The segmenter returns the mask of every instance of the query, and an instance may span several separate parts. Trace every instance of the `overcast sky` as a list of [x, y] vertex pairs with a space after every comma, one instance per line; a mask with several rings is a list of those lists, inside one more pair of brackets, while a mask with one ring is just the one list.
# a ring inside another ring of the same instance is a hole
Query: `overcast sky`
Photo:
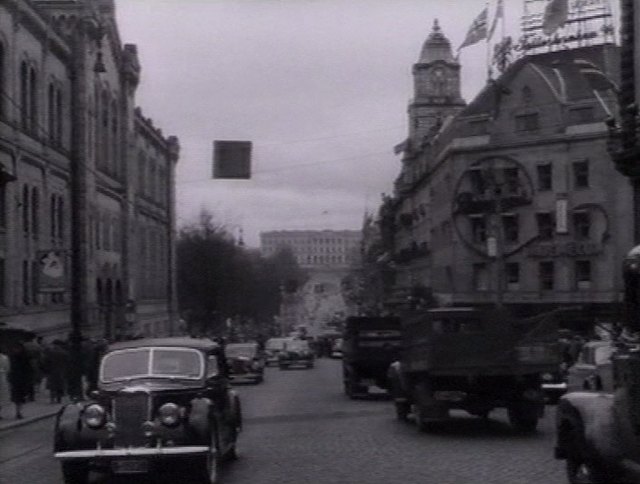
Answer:
[[[485, 0], [117, 0], [117, 13], [122, 42], [138, 44], [143, 76], [136, 102], [164, 133], [178, 135], [182, 147], [177, 176], [177, 209], [179, 226], [196, 220], [201, 208], [208, 209], [236, 235], [242, 225], [247, 245], [258, 247], [260, 231], [288, 229], [360, 229], [365, 210], [376, 211], [382, 192], [390, 193], [401, 164], [392, 148], [407, 135], [407, 104], [413, 93], [411, 70], [436, 18], [456, 50], [472, 22], [485, 5]], [[217, 139], [252, 140], [254, 177], [247, 181], [212, 180], [212, 142]], [[486, 47], [483, 43], [461, 50], [463, 96], [470, 101], [486, 82]], [[507, 34], [517, 35], [523, 0], [506, 0]]]

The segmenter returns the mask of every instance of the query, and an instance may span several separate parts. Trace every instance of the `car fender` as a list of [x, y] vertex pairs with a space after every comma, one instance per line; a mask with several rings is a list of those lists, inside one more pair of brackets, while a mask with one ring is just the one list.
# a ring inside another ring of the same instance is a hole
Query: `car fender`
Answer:
[[241, 405], [240, 398], [236, 391], [230, 390], [228, 393], [229, 405], [231, 418], [231, 422], [237, 430], [241, 430], [242, 426], [242, 418]]
[[79, 402], [65, 405], [58, 411], [55, 422], [54, 439], [54, 449], [56, 452], [78, 446], [81, 440], [81, 423], [80, 418], [83, 407]]
[[560, 456], [568, 450], [566, 446], [567, 442], [562, 434], [567, 425], [574, 429], [578, 428], [582, 430], [584, 441], [588, 451], [595, 452], [598, 457], [609, 460], [617, 460], [623, 457], [623, 449], [619, 441], [615, 423], [614, 406], [614, 395], [609, 393], [579, 392], [570, 392], [562, 397], [557, 408], [558, 447]]
[[189, 427], [199, 441], [205, 443], [210, 442], [210, 436], [212, 424], [212, 401], [207, 398], [196, 398], [190, 401], [190, 411], [188, 417], [188, 423]]

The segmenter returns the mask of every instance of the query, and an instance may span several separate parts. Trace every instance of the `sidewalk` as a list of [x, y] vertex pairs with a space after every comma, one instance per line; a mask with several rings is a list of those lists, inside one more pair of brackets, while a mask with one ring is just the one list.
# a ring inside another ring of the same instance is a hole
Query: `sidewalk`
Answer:
[[48, 391], [42, 390], [36, 394], [36, 398], [34, 402], [29, 402], [22, 406], [22, 411], [23, 419], [15, 419], [15, 406], [11, 404], [2, 407], [2, 419], [0, 419], [0, 432], [19, 427], [54, 416], [58, 411], [62, 405], [69, 402], [67, 397], [64, 398], [61, 404], [53, 404], [49, 403]]

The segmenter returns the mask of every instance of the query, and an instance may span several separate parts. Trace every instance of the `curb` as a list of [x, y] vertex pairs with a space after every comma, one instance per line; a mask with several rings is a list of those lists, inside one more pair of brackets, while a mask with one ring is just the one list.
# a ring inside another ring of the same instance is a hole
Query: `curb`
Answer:
[[46, 413], [31, 417], [27, 417], [23, 419], [17, 420], [3, 424], [0, 424], [0, 434], [5, 431], [11, 430], [17, 428], [46, 419], [53, 417], [58, 413], [58, 409]]

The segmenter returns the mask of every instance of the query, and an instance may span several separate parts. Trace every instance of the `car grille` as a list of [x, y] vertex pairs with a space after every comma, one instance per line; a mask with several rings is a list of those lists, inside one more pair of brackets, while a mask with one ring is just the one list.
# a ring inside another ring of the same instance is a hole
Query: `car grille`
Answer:
[[135, 394], [118, 395], [113, 401], [114, 420], [117, 427], [116, 437], [114, 442], [117, 447], [135, 446], [146, 444], [146, 439], [141, 428], [142, 424], [150, 418], [149, 412], [150, 404], [150, 396], [145, 393], [133, 393]]

